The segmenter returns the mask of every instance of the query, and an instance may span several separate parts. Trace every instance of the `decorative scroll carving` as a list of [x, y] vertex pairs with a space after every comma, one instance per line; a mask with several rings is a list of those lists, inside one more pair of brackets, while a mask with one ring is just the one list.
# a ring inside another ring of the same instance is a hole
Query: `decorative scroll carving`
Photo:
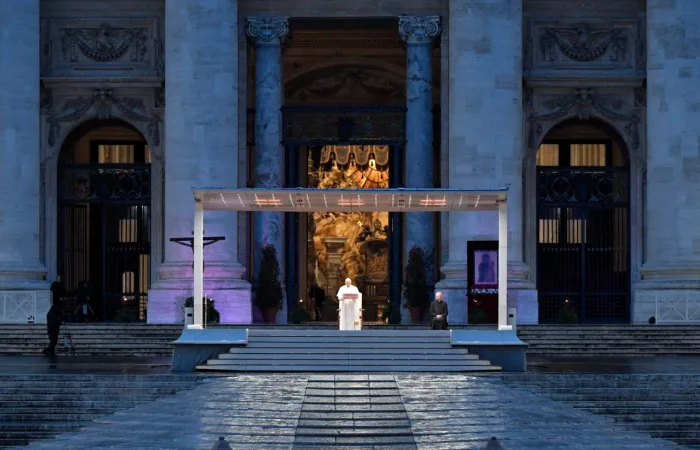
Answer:
[[441, 29], [439, 16], [399, 16], [399, 33], [403, 40], [410, 44], [423, 43], [427, 43], [432, 42], [435, 37], [439, 34]]
[[155, 88], [154, 97], [154, 107], [157, 108], [164, 108], [165, 106], [165, 88], [163, 87], [157, 87], [159, 88]]
[[326, 76], [320, 76], [317, 72], [293, 81], [286, 90], [286, 99], [304, 102], [326, 100], [332, 98], [336, 104], [341, 101], [357, 101], [366, 104], [395, 100], [400, 103], [405, 102], [405, 80], [394, 79], [385, 72], [368, 68], [346, 67], [333, 68]]
[[559, 167], [551, 168], [539, 168], [537, 190], [540, 202], [565, 203], [625, 203], [629, 195], [628, 174], [626, 170], [613, 170], [606, 168], [594, 172], [589, 169], [564, 169]]
[[53, 104], [53, 94], [51, 89], [44, 87], [42, 83], [40, 86], [40, 108], [44, 109], [48, 109], [52, 108]]
[[64, 60], [74, 62], [78, 61], [78, 51], [86, 57], [97, 62], [110, 62], [118, 60], [128, 53], [130, 62], [142, 62], [147, 51], [147, 30], [143, 28], [111, 28], [106, 22], [99, 28], [71, 28], [61, 29], [61, 41]]
[[[95, 91], [93, 95], [87, 98], [81, 97], [65, 101], [61, 112], [52, 112], [48, 117], [49, 129], [48, 143], [51, 147], [55, 146], [61, 129], [61, 124], [73, 122], [82, 118], [92, 107], [96, 107], [98, 119], [108, 119], [116, 117], [124, 117], [131, 120], [146, 123], [146, 127], [152, 146], [160, 146], [160, 115], [147, 113], [143, 100], [136, 98], [117, 98], [110, 89], [100, 89]], [[114, 108], [121, 114], [114, 114]]]
[[287, 18], [278, 17], [274, 18], [259, 18], [247, 18], [246, 34], [254, 40], [256, 45], [279, 45], [283, 43], [289, 32], [288, 22]]
[[560, 55], [575, 62], [589, 62], [598, 60], [608, 55], [609, 60], [615, 62], [624, 60], [627, 50], [628, 39], [623, 29], [616, 28], [608, 29], [595, 29], [586, 26], [571, 28], [544, 28], [543, 33], [540, 38], [541, 51], [544, 59], [549, 62], [559, 61]]
[[627, 106], [624, 100], [614, 95], [596, 95], [591, 88], [579, 88], [570, 94], [557, 96], [542, 103], [550, 112], [542, 114], [530, 114], [528, 118], [529, 126], [528, 144], [533, 150], [539, 143], [545, 128], [545, 124], [551, 124], [567, 116], [573, 115], [582, 120], [587, 120], [597, 116], [603, 117], [616, 122], [621, 122], [632, 150], [638, 149], [640, 145], [639, 129], [640, 121], [640, 114], [638, 108], [633, 107], [630, 112], [625, 112]]
[[285, 107], [283, 113], [283, 139], [290, 141], [325, 140], [345, 142], [355, 140], [377, 140], [403, 142], [405, 138], [405, 107], [347, 107], [343, 108], [323, 107]]

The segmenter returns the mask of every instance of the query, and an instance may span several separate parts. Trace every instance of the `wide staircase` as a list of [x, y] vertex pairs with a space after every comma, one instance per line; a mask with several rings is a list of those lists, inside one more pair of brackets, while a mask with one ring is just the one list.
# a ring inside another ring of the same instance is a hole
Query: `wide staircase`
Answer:
[[[172, 342], [178, 338], [182, 331], [182, 325], [156, 325], [141, 323], [122, 324], [118, 323], [68, 323], [62, 327], [57, 348], [58, 355], [111, 356], [137, 356], [144, 357], [172, 355]], [[0, 324], [0, 355], [39, 355], [48, 344], [46, 324]]]
[[194, 387], [199, 379], [193, 375], [173, 375], [169, 374], [145, 375], [19, 375], [0, 375], [0, 448], [26, 445], [35, 440], [50, 438], [64, 432], [74, 431], [94, 420], [116, 412]]
[[541, 394], [570, 405], [613, 418], [617, 423], [631, 430], [643, 431], [654, 437], [667, 439], [689, 447], [700, 448], [700, 374], [504, 374], [503, 378], [510, 384]]
[[249, 330], [247, 346], [235, 347], [198, 367], [202, 371], [230, 371], [243, 372], [247, 371], [350, 372], [471, 372], [498, 371], [502, 369], [462, 348], [452, 348], [449, 331], [409, 330], [372, 330], [354, 331], [275, 329], [253, 329]]
[[[531, 355], [592, 356], [606, 355], [617, 356], [700, 355], [700, 325], [595, 325], [591, 326], [569, 325], [520, 325], [517, 329], [518, 336], [528, 344], [527, 353]], [[182, 325], [157, 325], [138, 323], [90, 323], [86, 324], [69, 324], [63, 327], [58, 347], [59, 354], [68, 354], [98, 356], [163, 356], [172, 354], [172, 342], [178, 338], [182, 331]], [[48, 342], [46, 334], [46, 326], [41, 324], [0, 324], [0, 355], [39, 355]], [[300, 325], [251, 325], [250, 330], [313, 330], [328, 331], [336, 329], [336, 324], [309, 324]], [[427, 326], [397, 326], [371, 325], [365, 329], [389, 333], [395, 331], [427, 331]], [[72, 339], [68, 342], [68, 333]]]
[[517, 333], [521, 340], [529, 344], [527, 351], [527, 355], [588, 356], [596, 355], [625, 356], [692, 355], [700, 355], [700, 325], [593, 325], [589, 326], [569, 325], [536, 325], [532, 326], [517, 326]]

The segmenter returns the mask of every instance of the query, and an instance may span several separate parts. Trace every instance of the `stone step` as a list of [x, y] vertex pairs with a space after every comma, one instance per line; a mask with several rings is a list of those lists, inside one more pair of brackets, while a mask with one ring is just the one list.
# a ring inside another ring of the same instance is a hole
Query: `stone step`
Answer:
[[[220, 365], [203, 365], [197, 366], [197, 370], [206, 371], [226, 371], [235, 372], [256, 371], [263, 372], [267, 371], [278, 372], [315, 372], [319, 371], [324, 372], [435, 372], [435, 367], [433, 364], [424, 366], [418, 366], [413, 364], [404, 366], [390, 365], [377, 366], [353, 365], [319, 365], [315, 364], [305, 365], [269, 365], [224, 364]], [[443, 372], [499, 371], [503, 369], [497, 366], [481, 366], [463, 364], [459, 365], [440, 365], [440, 371]]]
[[351, 353], [345, 352], [340, 352], [334, 353], [318, 351], [298, 351], [292, 354], [284, 353], [260, 353], [247, 349], [240, 349], [243, 350], [235, 353], [222, 354], [218, 356], [218, 360], [237, 360], [241, 359], [252, 360], [260, 360], [273, 358], [277, 360], [297, 360], [312, 359], [333, 360], [380, 361], [411, 359], [425, 361], [430, 360], [443, 361], [457, 358], [461, 360], [477, 360], [480, 358], [475, 354], [469, 354], [464, 350], [445, 351], [441, 353], [430, 352], [419, 352], [415, 351], [400, 353], [388, 353], [384, 352], [370, 353], [355, 352]]

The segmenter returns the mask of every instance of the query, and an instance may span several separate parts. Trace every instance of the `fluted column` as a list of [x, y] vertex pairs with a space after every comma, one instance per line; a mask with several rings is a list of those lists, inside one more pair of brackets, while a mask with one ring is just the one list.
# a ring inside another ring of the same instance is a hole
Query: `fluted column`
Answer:
[[[29, 316], [34, 314], [29, 305], [36, 299], [36, 320], [44, 323], [50, 300], [48, 294], [48, 284], [44, 279], [47, 272], [40, 260], [39, 240], [40, 234], [39, 190], [40, 186], [40, 124], [40, 88], [39, 0], [28, 0], [20, 2], [13, 0], [0, 0], [0, 87], [0, 309], [9, 295], [7, 310], [0, 311], [0, 320], [27, 322]], [[18, 290], [28, 291], [24, 293], [7, 293]], [[24, 304], [18, 310], [15, 304]]]
[[[193, 291], [193, 254], [191, 249], [169, 242], [168, 238], [192, 236], [194, 225], [193, 187], [209, 187], [234, 188], [238, 186], [238, 5], [236, 0], [167, 0], [165, 4], [166, 65], [165, 90], [165, 262], [158, 268], [158, 278], [149, 296], [148, 321], [156, 323], [176, 323], [182, 320], [182, 303]], [[206, 211], [204, 221], [205, 236], [225, 236], [225, 240], [206, 247], [204, 251], [204, 292], [215, 300], [223, 323], [251, 323], [250, 285], [241, 279], [245, 271], [237, 259], [237, 218], [234, 212]]]
[[[256, 188], [279, 188], [284, 186], [284, 154], [282, 144], [282, 107], [283, 97], [282, 74], [282, 44], [288, 33], [288, 22], [286, 18], [248, 18], [246, 31], [255, 47], [255, 151], [253, 156], [254, 182]], [[276, 248], [281, 270], [284, 274], [284, 217], [282, 213], [265, 212], [255, 214], [253, 221], [254, 225], [253, 262], [254, 271], [253, 278], [257, 278], [262, 255], [260, 250], [270, 244]], [[286, 321], [286, 311], [279, 313], [278, 320]]]
[[[518, 306], [518, 320], [522, 323], [537, 321], [536, 292], [526, 283], [527, 269], [523, 264], [522, 165], [523, 156], [522, 119], [522, 0], [449, 0], [449, 125], [449, 187], [483, 189], [510, 186], [508, 194], [508, 252], [509, 306]], [[439, 283], [439, 288], [447, 292], [451, 323], [463, 323], [466, 319], [467, 261], [467, 241], [472, 240], [494, 240], [498, 238], [497, 213], [449, 213], [449, 261], [440, 269], [446, 278]]]
[[693, 0], [676, 0], [672, 2], [647, 1], [647, 172], [645, 224], [645, 250], [646, 260], [641, 270], [643, 282], [639, 284], [632, 310], [632, 320], [643, 324], [658, 313], [657, 320], [687, 320], [686, 310], [691, 317], [700, 311], [700, 287], [697, 282], [700, 272], [700, 205], [698, 194], [700, 190], [700, 149], [700, 33], [697, 26], [700, 20], [700, 2]]
[[[406, 141], [405, 160], [406, 188], [431, 188], [435, 186], [434, 171], [433, 136], [433, 115], [432, 64], [433, 42], [440, 32], [440, 18], [436, 16], [400, 16], [399, 21], [399, 31], [402, 38], [406, 43], [407, 55], [406, 100]], [[406, 255], [413, 246], [419, 246], [425, 251], [431, 264], [428, 271], [429, 285], [433, 284], [436, 232], [435, 213], [410, 213], [405, 216]]]

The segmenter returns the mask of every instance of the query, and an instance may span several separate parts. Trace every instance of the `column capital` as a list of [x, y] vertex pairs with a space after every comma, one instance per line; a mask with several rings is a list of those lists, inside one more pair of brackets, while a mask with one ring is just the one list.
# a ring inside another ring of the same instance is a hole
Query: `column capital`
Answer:
[[288, 18], [284, 17], [251, 17], [246, 19], [246, 33], [248, 37], [252, 38], [255, 44], [259, 46], [270, 46], [279, 45], [283, 43], [289, 32]]
[[434, 38], [440, 34], [441, 29], [439, 16], [413, 16], [403, 15], [399, 17], [399, 32], [403, 40], [410, 44], [427, 44], [432, 42]]

